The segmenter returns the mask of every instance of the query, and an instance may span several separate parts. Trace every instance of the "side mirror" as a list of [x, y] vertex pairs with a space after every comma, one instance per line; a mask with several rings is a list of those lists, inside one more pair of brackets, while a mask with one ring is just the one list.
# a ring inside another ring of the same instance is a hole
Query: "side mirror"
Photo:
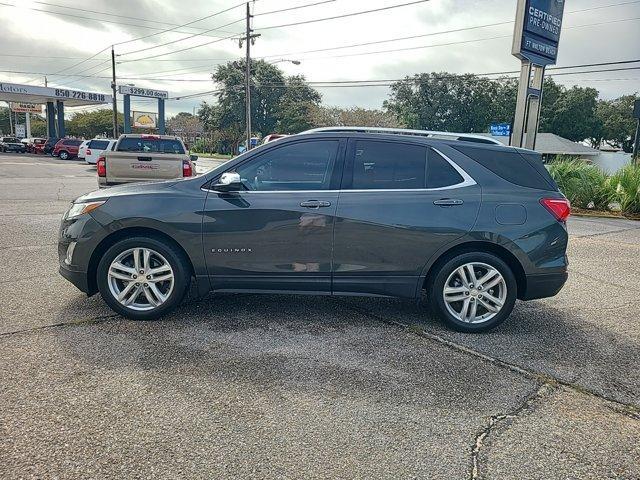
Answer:
[[190, 155], [190, 160], [193, 162], [197, 161], [199, 156], [191, 154], [193, 155]]
[[221, 175], [218, 183], [213, 186], [215, 190], [224, 192], [237, 191], [243, 190], [243, 186], [240, 175], [235, 172], [226, 172]]

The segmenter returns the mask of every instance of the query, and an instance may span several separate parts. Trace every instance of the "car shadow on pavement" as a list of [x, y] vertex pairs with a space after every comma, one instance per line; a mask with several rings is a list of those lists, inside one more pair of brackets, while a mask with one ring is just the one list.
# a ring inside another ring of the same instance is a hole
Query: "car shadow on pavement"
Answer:
[[[299, 295], [270, 295], [227, 294], [211, 295], [202, 301], [188, 300], [176, 312], [158, 321], [136, 322], [107, 314], [98, 316], [99, 326], [89, 330], [100, 335], [70, 335], [66, 332], [58, 337], [69, 349], [89, 362], [118, 367], [131, 361], [141, 369], [155, 369], [168, 363], [196, 369], [214, 357], [218, 374], [228, 367], [235, 378], [245, 376], [255, 381], [272, 381], [275, 373], [282, 379], [292, 376], [286, 365], [300, 361], [313, 362], [319, 372], [327, 361], [336, 368], [352, 368], [343, 360], [355, 351], [360, 359], [356, 369], [387, 371], [402, 371], [397, 362], [403, 357], [402, 350], [411, 344], [412, 355], [417, 354], [413, 347], [418, 344], [426, 362], [431, 356], [431, 349], [436, 341], [413, 334], [421, 330], [483, 354], [543, 375], [547, 375], [618, 401], [640, 406], [640, 373], [637, 368], [638, 345], [632, 338], [609, 331], [595, 323], [590, 323], [579, 313], [554, 308], [543, 302], [518, 302], [511, 317], [497, 329], [483, 334], [464, 334], [450, 331], [428, 315], [424, 306], [403, 300], [318, 297]], [[77, 310], [76, 300], [67, 307]], [[475, 357], [474, 361], [481, 365], [482, 361]]]

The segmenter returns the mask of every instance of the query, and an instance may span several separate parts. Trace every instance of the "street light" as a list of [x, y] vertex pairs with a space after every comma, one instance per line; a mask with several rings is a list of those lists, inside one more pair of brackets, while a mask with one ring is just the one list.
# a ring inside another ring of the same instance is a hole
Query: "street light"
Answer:
[[297, 66], [301, 64], [301, 61], [297, 60], [285, 59], [279, 59], [268, 63], [272, 64], [283, 63], [287, 62]]

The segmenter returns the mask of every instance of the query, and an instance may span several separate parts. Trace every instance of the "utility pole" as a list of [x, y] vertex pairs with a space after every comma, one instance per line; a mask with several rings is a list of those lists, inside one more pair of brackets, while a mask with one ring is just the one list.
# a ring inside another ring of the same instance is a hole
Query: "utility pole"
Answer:
[[241, 38], [239, 44], [242, 49], [242, 42], [246, 41], [245, 72], [245, 107], [246, 129], [247, 150], [251, 149], [252, 126], [251, 125], [251, 97], [250, 86], [251, 64], [251, 57], [250, 48], [256, 38], [260, 36], [260, 34], [253, 34], [252, 35], [250, 5], [248, 1], [246, 4], [246, 32], [245, 37]]
[[111, 50], [112, 70], [112, 82], [111, 82], [113, 101], [113, 138], [116, 139], [118, 138], [118, 128], [117, 109], [116, 86], [116, 70], [115, 55], [113, 45]]

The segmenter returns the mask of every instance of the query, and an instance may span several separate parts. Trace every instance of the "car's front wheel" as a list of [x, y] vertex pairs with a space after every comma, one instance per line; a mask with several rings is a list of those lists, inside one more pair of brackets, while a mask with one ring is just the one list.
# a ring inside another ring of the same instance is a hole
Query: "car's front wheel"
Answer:
[[59, 158], [63, 160], [65, 160], [69, 159], [70, 156], [68, 152], [64, 151], [61, 151], [59, 154]]
[[461, 253], [442, 264], [428, 284], [427, 289], [429, 303], [435, 314], [443, 320], [445, 324], [456, 330], [470, 333], [486, 331], [496, 327], [507, 319], [514, 307], [517, 294], [517, 282], [511, 269], [502, 259], [492, 254], [483, 252]]
[[126, 317], [135, 320], [151, 320], [156, 319], [177, 307], [183, 299], [189, 285], [191, 275], [187, 260], [182, 252], [175, 246], [155, 238], [133, 237], [119, 242], [109, 248], [100, 261], [97, 271], [97, 284], [102, 297], [113, 310]]

